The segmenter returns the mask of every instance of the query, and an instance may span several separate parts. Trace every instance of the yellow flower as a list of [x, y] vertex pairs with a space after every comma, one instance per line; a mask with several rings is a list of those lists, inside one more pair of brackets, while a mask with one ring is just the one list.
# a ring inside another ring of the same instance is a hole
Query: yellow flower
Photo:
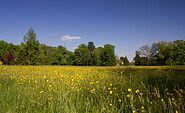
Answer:
[[163, 99], [160, 100], [163, 102]]
[[135, 111], [132, 112], [135, 113]]
[[42, 91], [39, 93], [42, 94], [44, 92]]
[[128, 99], [130, 96], [131, 95], [127, 95]]
[[153, 104], [153, 102], [150, 102], [150, 104]]
[[131, 89], [128, 89], [129, 92], [131, 92]]
[[112, 86], [112, 84], [109, 85]]
[[136, 90], [136, 93], [140, 92], [138, 91], [140, 90]]
[[93, 84], [93, 82], [88, 83], [91, 84]]
[[112, 104], [108, 104], [111, 106], [112, 106]]
[[172, 102], [173, 101], [176, 99], [172, 98]]
[[177, 113], [178, 113], [178, 111], [174, 112]]
[[113, 90], [114, 88], [114, 90], [118, 88], [114, 87]]
[[105, 110], [105, 108], [102, 109]]
[[119, 99], [118, 102], [121, 102], [121, 99]]
[[110, 94], [112, 94], [112, 91], [110, 91]]
[[141, 108], [142, 109], [144, 109], [143, 105]]
[[95, 88], [90, 91], [91, 93], [95, 92], [96, 89]]

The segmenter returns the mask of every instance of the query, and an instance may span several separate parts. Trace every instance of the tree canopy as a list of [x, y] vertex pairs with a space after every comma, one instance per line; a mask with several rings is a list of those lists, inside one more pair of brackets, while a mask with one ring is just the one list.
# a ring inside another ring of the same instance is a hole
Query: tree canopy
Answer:
[[[58, 47], [54, 47], [48, 46], [45, 44], [40, 44], [40, 43], [35, 32], [31, 27], [26, 34], [25, 36], [24, 34], [23, 40], [20, 45], [15, 45], [11, 43], [8, 43], [2, 40], [0, 42], [0, 62], [4, 65], [66, 65], [89, 66], [114, 66], [118, 65], [123, 66], [133, 65], [128, 60], [127, 56], [122, 56], [120, 57], [115, 55], [115, 46], [110, 44], [106, 44], [102, 47], [96, 47], [94, 43], [91, 40], [87, 45], [85, 44], [81, 44], [76, 48], [74, 52], [72, 52], [68, 50], [64, 46], [60, 45]], [[139, 66], [143, 66], [170, 65], [185, 65], [185, 41], [183, 40], [176, 40], [172, 42], [163, 41], [155, 43], [153, 43], [150, 47], [149, 45], [145, 45], [141, 47], [135, 52], [135, 56], [133, 60], [134, 61], [134, 65]]]
[[97, 49], [92, 41], [88, 42], [88, 45], [82, 44], [81, 44], [76, 48], [74, 52], [68, 51], [64, 46], [60, 45], [58, 47], [54, 47], [48, 46], [45, 44], [40, 44], [36, 34], [32, 28], [30, 28], [24, 37], [23, 40], [20, 45], [13, 45], [11, 42], [10, 44], [1, 40], [0, 43], [0, 61], [4, 62], [3, 63], [3, 64], [10, 65], [16, 64], [17, 65], [68, 65], [89, 66], [111, 66], [116, 65], [115, 54], [115, 46], [114, 46], [110, 44], [104, 45], [104, 47], [98, 47]]
[[[135, 65], [168, 65], [185, 65], [185, 41], [183, 40], [175, 40], [177, 41], [170, 42], [162, 41], [157, 43], [153, 43], [151, 47], [151, 48], [149, 46], [144, 46], [144, 48], [147, 48], [147, 50], [147, 52], [144, 52], [143, 51], [143, 47], [138, 50], [137, 49], [136, 54], [133, 60], [135, 61]], [[148, 53], [148, 55], [145, 54]], [[145, 49], [144, 50], [146, 51], [146, 49]]]

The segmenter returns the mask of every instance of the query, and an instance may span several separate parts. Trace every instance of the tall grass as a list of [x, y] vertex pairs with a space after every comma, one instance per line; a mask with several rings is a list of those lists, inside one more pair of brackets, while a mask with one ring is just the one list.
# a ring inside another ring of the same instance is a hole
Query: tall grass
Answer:
[[185, 101], [184, 97], [185, 93], [185, 66], [171, 67], [102, 67], [71, 67], [49, 66], [0, 66], [0, 112], [6, 113], [7, 112], [17, 112], [21, 113], [30, 112], [43, 112], [80, 113], [100, 113], [104, 112], [117, 113], [131, 113], [135, 112], [142, 113], [140, 112], [153, 113], [164, 113], [185, 112], [185, 107], [184, 109]]

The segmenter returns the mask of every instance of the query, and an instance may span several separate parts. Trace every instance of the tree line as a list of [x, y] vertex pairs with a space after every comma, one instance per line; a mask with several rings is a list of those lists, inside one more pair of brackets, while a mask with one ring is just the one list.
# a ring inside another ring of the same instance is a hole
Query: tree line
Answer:
[[185, 65], [185, 41], [183, 40], [176, 40], [172, 42], [170, 42], [162, 41], [157, 43], [153, 43], [151, 47], [147, 45], [143, 46], [138, 50], [136, 52], [135, 56], [133, 60], [134, 61], [136, 66], [155, 66], [160, 65], [158, 66], [169, 65]]
[[40, 44], [39, 40], [36, 39], [37, 35], [36, 34], [32, 28], [30, 28], [27, 33], [24, 37], [23, 40], [20, 45], [15, 45], [11, 43], [8, 43], [2, 40], [0, 42], [0, 61], [5, 65], [67, 65], [88, 66], [106, 66], [125, 65], [129, 65], [129, 61], [128, 61], [127, 57], [120, 57], [120, 58], [115, 55], [115, 46], [110, 44], [103, 45], [105, 46], [103, 47], [98, 47], [96, 48], [93, 42], [89, 42], [88, 45], [82, 44], [81, 44], [76, 48], [74, 52], [72, 52], [68, 50], [64, 46], [60, 45], [58, 47], [54, 47], [48, 46], [45, 44]]

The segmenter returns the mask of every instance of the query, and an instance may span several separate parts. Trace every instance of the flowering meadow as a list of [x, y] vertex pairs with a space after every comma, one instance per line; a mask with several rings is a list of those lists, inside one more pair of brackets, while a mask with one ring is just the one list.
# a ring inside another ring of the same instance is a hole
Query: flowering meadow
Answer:
[[4, 66], [0, 66], [0, 112], [4, 113], [11, 112], [15, 113], [17, 112], [22, 113], [43, 112], [68, 113], [116, 113], [158, 113], [185, 113], [185, 66], [153, 66], [139, 67], [135, 66], [129, 67], [85, 67], [63, 66]]

